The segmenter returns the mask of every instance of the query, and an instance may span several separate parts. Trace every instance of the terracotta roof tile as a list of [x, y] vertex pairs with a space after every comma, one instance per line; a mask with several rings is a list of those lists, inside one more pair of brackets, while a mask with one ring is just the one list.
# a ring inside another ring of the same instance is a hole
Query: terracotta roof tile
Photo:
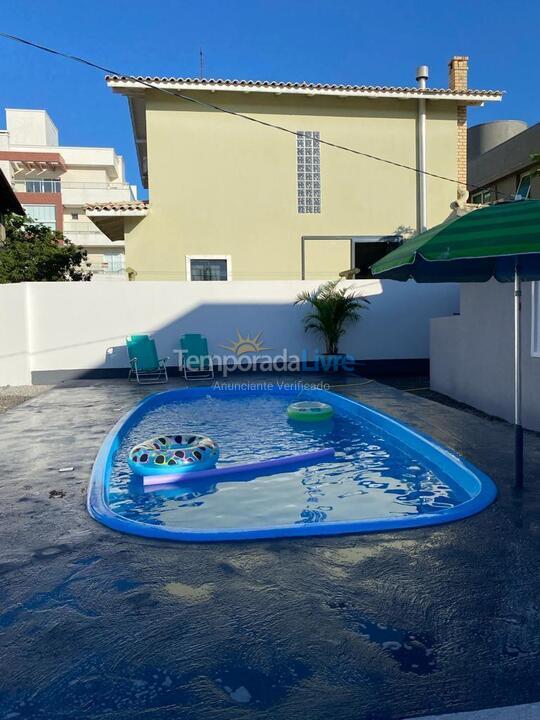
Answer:
[[93, 203], [86, 203], [86, 209], [94, 212], [105, 211], [144, 211], [148, 209], [148, 201], [140, 200], [135, 201], [123, 201], [115, 202]]
[[212, 79], [147, 76], [123, 76], [111, 75], [106, 77], [106, 81], [110, 83], [135, 82], [176, 85], [187, 85], [230, 88], [262, 88], [279, 90], [284, 89], [295, 89], [310, 92], [324, 91], [393, 94], [412, 94], [422, 96], [452, 95], [458, 98], [464, 96], [480, 96], [499, 97], [503, 92], [499, 90], [454, 90], [446, 88], [430, 88], [422, 89], [414, 87], [368, 85], [352, 85], [299, 82], [260, 81], [233, 79]]

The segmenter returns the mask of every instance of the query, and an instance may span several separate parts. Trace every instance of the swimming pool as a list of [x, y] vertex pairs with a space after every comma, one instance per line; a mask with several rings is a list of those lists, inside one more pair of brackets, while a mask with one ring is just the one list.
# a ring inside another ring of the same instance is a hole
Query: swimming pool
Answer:
[[[120, 419], [105, 439], [94, 464], [88, 495], [88, 510], [95, 519], [116, 530], [150, 537], [189, 541], [214, 541], [369, 532], [432, 525], [453, 521], [478, 513], [493, 501], [497, 493], [491, 479], [456, 454], [388, 416], [358, 402], [325, 390], [244, 390], [200, 387], [172, 390], [151, 395]], [[129, 450], [136, 444], [157, 435], [172, 435], [182, 432], [200, 433], [215, 440], [220, 446], [219, 468], [331, 448], [336, 455], [311, 465], [257, 474], [198, 479], [195, 471], [173, 485], [145, 489], [142, 478], [131, 471], [127, 462]], [[331, 420], [317, 423], [296, 423], [287, 419], [287, 406], [296, 399], [321, 401], [333, 406], [335, 413]]]

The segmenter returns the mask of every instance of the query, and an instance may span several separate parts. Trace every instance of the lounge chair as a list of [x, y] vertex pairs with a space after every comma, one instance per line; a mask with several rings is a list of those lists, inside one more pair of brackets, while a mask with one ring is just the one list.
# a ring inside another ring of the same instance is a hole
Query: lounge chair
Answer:
[[180, 349], [176, 350], [179, 354], [179, 368], [183, 373], [186, 380], [193, 379], [201, 379], [214, 378], [214, 369], [212, 359], [208, 349], [208, 343], [207, 338], [199, 334], [185, 334], [180, 339]]
[[128, 378], [131, 381], [135, 381], [140, 384], [156, 384], [168, 382], [167, 368], [166, 365], [168, 358], [159, 359], [157, 353], [155, 341], [147, 335], [133, 335], [126, 338], [126, 342], [129, 358], [130, 368]]

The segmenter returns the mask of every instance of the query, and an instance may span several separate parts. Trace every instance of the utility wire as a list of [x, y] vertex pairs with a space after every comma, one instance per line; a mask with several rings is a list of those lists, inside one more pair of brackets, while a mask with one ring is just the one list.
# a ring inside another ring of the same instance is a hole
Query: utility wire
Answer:
[[[177, 91], [157, 86], [153, 83], [136, 76], [126, 75], [117, 71], [98, 64], [85, 58], [70, 54], [29, 40], [18, 36], [0, 31], [0, 37], [31, 47], [35, 49], [76, 62], [97, 70], [135, 82], [147, 87], [201, 106], [233, 116], [298, 137], [303, 137], [303, 133], [236, 111], [186, 95]], [[318, 143], [393, 166], [412, 171], [419, 174], [453, 183], [457, 185], [463, 184], [458, 180], [424, 170], [420, 170], [412, 166], [368, 153], [343, 145], [325, 140], [319, 138]], [[494, 190], [495, 194], [513, 200], [514, 196]], [[484, 186], [471, 185], [475, 189], [480, 189]]]

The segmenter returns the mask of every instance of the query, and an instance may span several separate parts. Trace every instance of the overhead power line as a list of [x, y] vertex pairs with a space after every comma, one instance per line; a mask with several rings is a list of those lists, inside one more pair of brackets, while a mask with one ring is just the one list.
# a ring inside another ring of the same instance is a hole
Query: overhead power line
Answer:
[[[79, 63], [108, 74], [118, 76], [140, 84], [144, 86], [207, 108], [233, 116], [298, 137], [303, 134], [299, 131], [295, 131], [280, 125], [266, 121], [256, 117], [196, 98], [189, 96], [177, 91], [161, 87], [140, 77], [132, 76], [104, 66], [82, 57], [61, 51], [29, 40], [18, 36], [0, 31], [0, 37], [16, 42], [53, 55]], [[419, 169], [412, 166], [323, 139], [318, 139], [320, 144], [403, 169], [458, 185], [463, 185], [457, 179]], [[514, 197], [495, 190], [495, 194], [510, 199]], [[473, 189], [479, 189], [483, 186], [473, 185]]]

